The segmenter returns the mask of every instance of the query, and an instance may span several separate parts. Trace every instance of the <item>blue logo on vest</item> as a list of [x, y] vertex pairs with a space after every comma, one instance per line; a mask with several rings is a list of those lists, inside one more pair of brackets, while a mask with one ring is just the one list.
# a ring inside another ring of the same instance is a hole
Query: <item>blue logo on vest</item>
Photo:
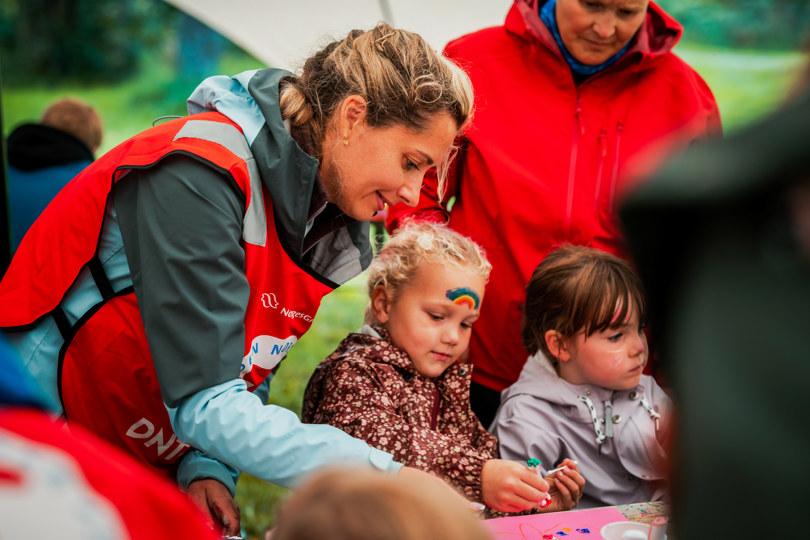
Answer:
[[272, 370], [285, 357], [287, 353], [297, 341], [297, 337], [292, 335], [282, 339], [266, 335], [261, 335], [253, 338], [248, 352], [243, 358], [241, 365], [240, 377], [243, 376], [251, 371], [255, 365], [267, 370]]

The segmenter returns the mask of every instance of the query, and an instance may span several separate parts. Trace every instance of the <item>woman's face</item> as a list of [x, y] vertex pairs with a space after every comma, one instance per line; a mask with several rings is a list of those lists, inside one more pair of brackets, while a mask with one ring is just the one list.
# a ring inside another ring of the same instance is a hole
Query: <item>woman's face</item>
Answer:
[[440, 112], [432, 117], [426, 129], [420, 132], [414, 132], [400, 125], [381, 128], [370, 128], [365, 120], [365, 102], [350, 106], [356, 108], [355, 114], [346, 114], [337, 131], [327, 135], [324, 144], [324, 155], [321, 167], [321, 175], [329, 200], [335, 204], [347, 215], [358, 220], [369, 220], [375, 213], [400, 202], [414, 207], [418, 202], [423, 178], [428, 170], [438, 165], [451, 147], [459, 128], [448, 112]]
[[580, 62], [587, 65], [599, 65], [618, 53], [631, 39], [644, 21], [649, 0], [557, 0], [556, 11], [557, 22], [561, 38], [568, 51]]

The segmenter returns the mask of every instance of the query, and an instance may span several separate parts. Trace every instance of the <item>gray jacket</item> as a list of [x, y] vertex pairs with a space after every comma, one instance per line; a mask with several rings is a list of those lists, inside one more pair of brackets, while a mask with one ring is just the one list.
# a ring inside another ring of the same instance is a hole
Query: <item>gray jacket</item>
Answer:
[[632, 390], [616, 391], [592, 385], [574, 385], [560, 378], [546, 359], [539, 353], [527, 360], [518, 381], [502, 392], [501, 404], [490, 430], [499, 438], [501, 458], [522, 461], [538, 457], [547, 471], [566, 458], [576, 459], [586, 482], [578, 507], [583, 508], [665, 499], [667, 486], [664, 474], [667, 442], [664, 435], [669, 432], [671, 400], [650, 376], [643, 376], [639, 385]]

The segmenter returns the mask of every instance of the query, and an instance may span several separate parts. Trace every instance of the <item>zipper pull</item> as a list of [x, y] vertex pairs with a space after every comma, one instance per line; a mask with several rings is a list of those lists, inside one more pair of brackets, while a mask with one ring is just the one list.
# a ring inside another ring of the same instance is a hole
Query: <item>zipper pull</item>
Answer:
[[581, 98], [578, 94], [577, 98], [575, 110], [575, 116], [577, 120], [580, 130], [580, 136], [585, 135], [585, 128], [584, 124], [580, 120], [581, 115], [582, 111]]

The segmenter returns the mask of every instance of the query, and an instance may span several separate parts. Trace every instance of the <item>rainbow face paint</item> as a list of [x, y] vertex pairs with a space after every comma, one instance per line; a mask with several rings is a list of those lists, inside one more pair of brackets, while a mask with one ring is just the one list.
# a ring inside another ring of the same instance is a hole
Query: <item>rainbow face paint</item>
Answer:
[[472, 310], [476, 310], [480, 302], [479, 296], [472, 290], [463, 286], [462, 288], [451, 289], [446, 292], [446, 297], [452, 301], [457, 305], [467, 305]]

